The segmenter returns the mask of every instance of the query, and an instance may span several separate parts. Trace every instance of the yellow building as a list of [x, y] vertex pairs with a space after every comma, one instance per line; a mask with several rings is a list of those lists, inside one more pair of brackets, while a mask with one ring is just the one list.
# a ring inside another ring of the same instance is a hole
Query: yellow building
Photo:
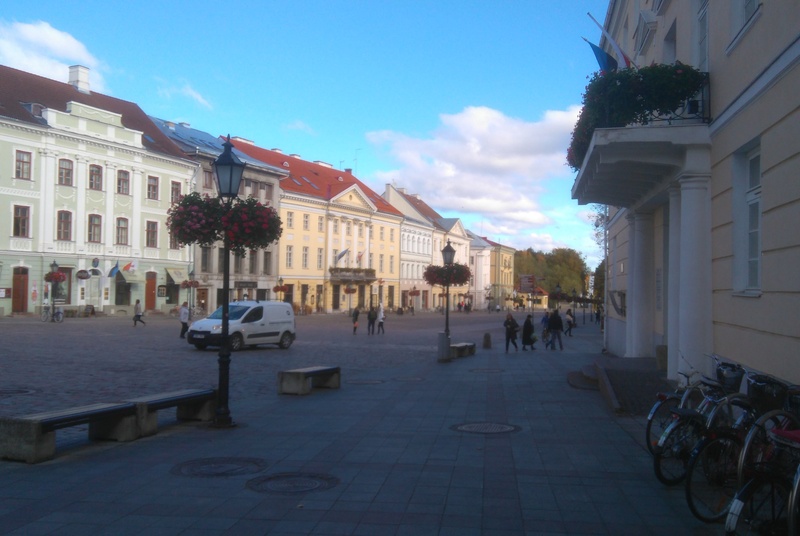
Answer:
[[285, 170], [289, 177], [281, 181], [279, 211], [283, 228], [278, 247], [278, 261], [279, 299], [293, 304], [299, 313], [348, 311], [356, 307], [367, 308], [381, 304], [389, 310], [399, 306], [400, 236], [402, 214], [353, 175], [350, 169], [338, 170], [323, 162], [309, 162], [296, 155], [288, 155], [278, 150], [261, 148], [242, 138], [236, 138], [231, 141], [239, 151], [267, 165]]

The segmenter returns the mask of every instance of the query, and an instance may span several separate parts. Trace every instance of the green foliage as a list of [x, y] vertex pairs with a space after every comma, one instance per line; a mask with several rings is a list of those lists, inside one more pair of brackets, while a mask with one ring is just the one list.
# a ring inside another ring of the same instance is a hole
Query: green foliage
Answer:
[[548, 253], [530, 249], [515, 252], [515, 281], [519, 281], [519, 274], [532, 274], [537, 277], [537, 285], [550, 293], [555, 292], [555, 287], [559, 284], [562, 292], [571, 296], [573, 287], [579, 296], [586, 290], [585, 285], [586, 276], [589, 272], [584, 259], [580, 253], [570, 248], [556, 248]]

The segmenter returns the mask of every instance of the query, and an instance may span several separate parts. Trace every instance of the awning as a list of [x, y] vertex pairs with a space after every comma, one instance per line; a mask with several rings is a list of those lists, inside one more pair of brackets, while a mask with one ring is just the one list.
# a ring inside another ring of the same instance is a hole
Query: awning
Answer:
[[188, 278], [186, 271], [184, 268], [170, 267], [165, 269], [168, 275], [172, 280], [174, 284], [179, 284]]
[[127, 283], [145, 283], [146, 280], [144, 272], [119, 271], [118, 274], [124, 278]]

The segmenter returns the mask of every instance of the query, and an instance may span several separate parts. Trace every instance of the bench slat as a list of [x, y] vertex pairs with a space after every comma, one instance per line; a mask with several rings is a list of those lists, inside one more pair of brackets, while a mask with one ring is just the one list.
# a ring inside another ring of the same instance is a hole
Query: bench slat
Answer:
[[40, 423], [42, 431], [46, 432], [82, 424], [86, 424], [96, 419], [106, 416], [123, 416], [134, 415], [137, 407], [132, 403], [99, 403], [78, 407], [44, 412], [17, 417], [16, 420], [35, 421]]

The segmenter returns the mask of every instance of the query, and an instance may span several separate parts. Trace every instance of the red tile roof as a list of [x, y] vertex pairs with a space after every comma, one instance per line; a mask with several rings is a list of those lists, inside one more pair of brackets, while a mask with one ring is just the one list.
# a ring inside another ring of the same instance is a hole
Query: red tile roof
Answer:
[[379, 212], [400, 216], [402, 213], [354, 176], [349, 169], [343, 171], [335, 169], [327, 165], [307, 161], [292, 155], [288, 155], [279, 151], [264, 149], [240, 138], [232, 138], [232, 142], [237, 150], [266, 164], [284, 169], [289, 173], [289, 177], [279, 182], [282, 190], [329, 201], [352, 186], [356, 185], [376, 207]]
[[126, 128], [143, 132], [143, 144], [147, 150], [182, 158], [184, 154], [169, 138], [162, 133], [137, 104], [94, 92], [84, 93], [67, 83], [60, 82], [6, 66], [0, 65], [0, 116], [23, 122], [44, 126], [44, 121], [31, 113], [24, 104], [36, 104], [66, 113], [68, 102], [72, 101], [122, 115], [122, 123]]

